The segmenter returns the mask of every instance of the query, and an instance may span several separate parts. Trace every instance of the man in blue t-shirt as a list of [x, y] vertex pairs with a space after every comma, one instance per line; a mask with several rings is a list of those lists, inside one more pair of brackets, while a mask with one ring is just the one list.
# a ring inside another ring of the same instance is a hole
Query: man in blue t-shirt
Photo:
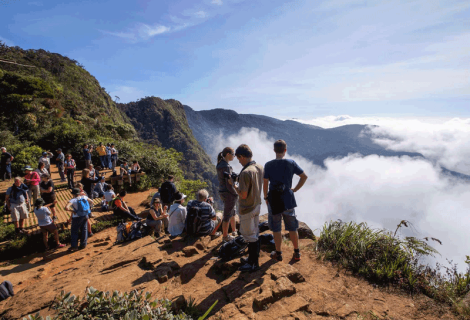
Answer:
[[83, 148], [83, 152], [85, 163], [85, 168], [88, 168], [91, 163], [92, 165], [91, 154], [92, 150], [93, 152], [93, 147], [88, 148], [88, 145], [84, 145]]
[[[287, 143], [283, 140], [277, 140], [274, 144], [274, 150], [276, 154], [276, 159], [270, 161], [265, 164], [264, 173], [264, 183], [263, 188], [264, 194], [264, 198], [268, 207], [268, 224], [273, 233], [275, 242], [276, 250], [271, 253], [271, 258], [282, 262], [282, 254], [281, 247], [282, 243], [281, 228], [282, 219], [284, 220], [285, 228], [288, 232], [294, 247], [294, 260], [300, 260], [300, 255], [298, 243], [298, 222], [295, 212], [296, 203], [294, 195], [304, 184], [308, 177], [295, 161], [290, 159], [284, 159], [287, 149]], [[292, 180], [294, 174], [300, 176], [300, 180], [296, 186], [292, 189]]]

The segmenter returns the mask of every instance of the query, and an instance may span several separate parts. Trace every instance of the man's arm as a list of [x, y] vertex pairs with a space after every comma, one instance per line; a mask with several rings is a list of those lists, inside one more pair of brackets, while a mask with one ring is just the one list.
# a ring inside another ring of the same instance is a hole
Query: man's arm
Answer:
[[308, 177], [305, 173], [304, 171], [303, 173], [299, 175], [300, 177], [300, 179], [298, 183], [295, 188], [292, 189], [293, 192], [297, 192], [298, 190], [302, 188], [302, 187], [305, 183], [308, 178]]
[[72, 205], [72, 203], [70, 202], [68, 202], [65, 208], [66, 211], [70, 211], [73, 212]]
[[267, 203], [268, 203], [267, 196], [268, 198], [268, 193], [269, 179], [264, 179], [263, 182], [263, 190], [264, 198], [266, 202]]

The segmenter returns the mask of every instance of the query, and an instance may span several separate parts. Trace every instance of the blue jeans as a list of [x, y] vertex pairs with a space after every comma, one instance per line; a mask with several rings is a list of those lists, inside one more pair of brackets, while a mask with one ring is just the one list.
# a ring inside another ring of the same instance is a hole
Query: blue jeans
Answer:
[[2, 166], [0, 171], [1, 179], [4, 180], [5, 180], [5, 176], [9, 179], [11, 179], [11, 164], [7, 164], [3, 166]]
[[104, 156], [99, 156], [101, 164], [101, 167], [104, 168], [102, 169], [107, 168], [107, 164], [106, 159], [107, 161], [107, 157], [106, 155]]
[[78, 246], [78, 235], [80, 231], [81, 233], [80, 246], [84, 248], [87, 244], [88, 232], [87, 228], [87, 224], [88, 216], [83, 216], [85, 217], [78, 217], [72, 218], [71, 231], [71, 247], [73, 248], [77, 248]]
[[290, 209], [283, 212], [279, 214], [273, 215], [271, 211], [271, 208], [268, 204], [268, 223], [269, 227], [272, 232], [281, 232], [282, 228], [282, 220], [284, 220], [285, 230], [288, 231], [297, 231], [299, 224], [295, 213], [295, 209]]
[[111, 169], [112, 168], [111, 155], [107, 155], [106, 158], [107, 168]]

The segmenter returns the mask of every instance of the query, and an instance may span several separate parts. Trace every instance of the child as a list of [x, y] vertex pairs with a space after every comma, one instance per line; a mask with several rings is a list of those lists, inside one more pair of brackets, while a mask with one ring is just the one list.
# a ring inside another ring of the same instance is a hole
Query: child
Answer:
[[34, 204], [35, 207], [34, 212], [37, 217], [38, 221], [38, 225], [39, 225], [43, 235], [43, 240], [45, 247], [46, 251], [49, 250], [48, 241], [48, 234], [49, 232], [53, 233], [58, 248], [62, 248], [66, 245], [60, 243], [59, 240], [58, 230], [51, 217], [52, 214], [49, 208], [51, 205], [51, 203], [45, 205], [45, 201], [41, 198], [38, 198]]

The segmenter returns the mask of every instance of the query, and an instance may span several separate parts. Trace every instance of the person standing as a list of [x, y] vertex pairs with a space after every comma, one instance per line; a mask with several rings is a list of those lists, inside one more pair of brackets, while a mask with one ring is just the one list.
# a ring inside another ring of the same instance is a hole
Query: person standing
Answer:
[[69, 189], [73, 189], [74, 187], [74, 176], [76, 168], [76, 164], [74, 160], [71, 155], [72, 154], [67, 154], [64, 162], [66, 177], [67, 175], [68, 187]]
[[100, 178], [99, 177], [91, 178], [90, 177], [90, 171], [89, 169], [85, 169], [83, 170], [82, 171], [82, 178], [80, 182], [83, 184], [83, 189], [86, 193], [88, 197], [88, 198], [93, 199], [93, 194], [94, 184], [98, 182]]
[[241, 259], [243, 265], [238, 269], [243, 272], [252, 272], [259, 269], [259, 264], [260, 242], [258, 238], [259, 234], [259, 217], [261, 206], [261, 194], [263, 182], [263, 167], [252, 160], [253, 153], [247, 144], [242, 144], [236, 150], [235, 155], [243, 168], [238, 177], [238, 187], [231, 178], [228, 182], [233, 185], [239, 197], [240, 233], [248, 244], [248, 251], [249, 255], [248, 259]]
[[36, 172], [41, 176], [43, 174], [49, 174], [49, 172], [45, 167], [45, 166], [44, 162], [39, 162], [38, 164], [38, 168], [34, 171]]
[[223, 237], [223, 241], [228, 241], [234, 238], [228, 234], [229, 226], [230, 224], [232, 228], [232, 235], [236, 236], [235, 208], [238, 200], [238, 195], [233, 185], [228, 183], [228, 179], [232, 176], [233, 170], [229, 163], [229, 162], [233, 160], [235, 155], [233, 148], [227, 147], [218, 155], [218, 162], [216, 166], [219, 184], [219, 195], [224, 203], [224, 211], [222, 227]]
[[15, 232], [17, 233], [26, 234], [27, 232], [23, 230], [24, 220], [29, 218], [29, 213], [26, 204], [29, 203], [28, 192], [28, 188], [23, 182], [22, 178], [16, 177], [12, 186], [7, 189], [6, 193], [5, 202], [10, 210], [12, 220], [15, 226]]
[[11, 163], [14, 159], [14, 157], [9, 153], [8, 153], [6, 148], [2, 147], [1, 149], [2, 153], [0, 159], [0, 175], [2, 179], [2, 181], [5, 181], [6, 177], [8, 177], [9, 182], [11, 178]]
[[116, 149], [114, 144], [111, 144], [111, 159], [112, 169], [113, 173], [115, 170], [116, 165], [117, 167], [118, 151]]
[[88, 148], [88, 146], [86, 143], [83, 147], [83, 152], [85, 163], [85, 168], [88, 168], [89, 166], [92, 162], [91, 157], [91, 153], [93, 149], [92, 147]]
[[[302, 258], [299, 250], [298, 235], [297, 231], [299, 224], [296, 217], [295, 208], [297, 206], [294, 194], [302, 187], [308, 178], [306, 174], [294, 160], [288, 159], [284, 159], [287, 151], [287, 143], [283, 140], [277, 140], [274, 144], [274, 151], [276, 155], [276, 159], [270, 161], [265, 164], [263, 189], [264, 193], [264, 198], [268, 207], [268, 221], [269, 227], [273, 233], [275, 242], [276, 250], [271, 253], [271, 258], [278, 261], [283, 261], [281, 248], [282, 244], [281, 225], [283, 219], [286, 231], [289, 231], [289, 237], [293, 244], [294, 248], [294, 252], [293, 259], [298, 261]], [[295, 188], [292, 188], [292, 182], [294, 174], [301, 177]]]
[[173, 203], [174, 199], [174, 195], [175, 195], [177, 191], [176, 187], [174, 183], [174, 177], [173, 175], [169, 175], [167, 181], [164, 182], [161, 186], [159, 190], [160, 196], [161, 202], [162, 200], [162, 205], [165, 206], [170, 207]]
[[51, 173], [50, 168], [50, 160], [53, 156], [53, 155], [51, 152], [47, 151], [44, 152], [43, 151], [41, 158], [40, 156], [39, 161], [38, 159], [39, 164], [43, 163], [47, 172], [50, 176]]
[[59, 148], [55, 151], [59, 154], [58, 155], [56, 158], [56, 163], [59, 173], [61, 180], [61, 182], [65, 182], [66, 180], [64, 173], [64, 165], [65, 157], [63, 153], [61, 148]]
[[112, 167], [111, 158], [112, 153], [111, 152], [111, 146], [109, 142], [106, 147], [106, 167], [109, 169], [113, 168]]
[[45, 202], [42, 198], [38, 198], [34, 204], [34, 208], [35, 206], [34, 212], [38, 220], [38, 224], [42, 232], [43, 236], [43, 240], [45, 247], [45, 251], [49, 250], [48, 241], [48, 234], [49, 232], [53, 234], [55, 239], [57, 248], [61, 248], [66, 245], [60, 243], [58, 231], [57, 227], [51, 218], [51, 212]]
[[[83, 249], [87, 246], [88, 232], [88, 216], [91, 212], [91, 208], [93, 205], [93, 201], [86, 196], [80, 194], [80, 190], [78, 188], [74, 188], [71, 193], [75, 197], [69, 201], [65, 208], [66, 212], [67, 211], [73, 212], [70, 217], [69, 222], [71, 222], [71, 246], [68, 251], [74, 251], [78, 249]], [[80, 247], [78, 247], [78, 236], [81, 231]]]
[[57, 220], [56, 216], [55, 205], [57, 202], [55, 191], [55, 187], [53, 182], [49, 174], [43, 174], [41, 177], [41, 182], [39, 185], [42, 199], [43, 199], [48, 206], [52, 212], [54, 221], [56, 218]]
[[96, 149], [99, 155], [100, 160], [101, 164], [101, 167], [104, 168], [108, 167], [108, 165], [106, 161], [106, 147], [100, 142], [97, 148]]
[[24, 179], [25, 183], [28, 187], [28, 195], [31, 202], [31, 205], [29, 202], [28, 205], [31, 212], [31, 209], [34, 205], [35, 201], [38, 199], [39, 195], [39, 185], [41, 181], [41, 179], [39, 175], [36, 171], [33, 171], [33, 168], [29, 166], [24, 167], [25, 175]]

